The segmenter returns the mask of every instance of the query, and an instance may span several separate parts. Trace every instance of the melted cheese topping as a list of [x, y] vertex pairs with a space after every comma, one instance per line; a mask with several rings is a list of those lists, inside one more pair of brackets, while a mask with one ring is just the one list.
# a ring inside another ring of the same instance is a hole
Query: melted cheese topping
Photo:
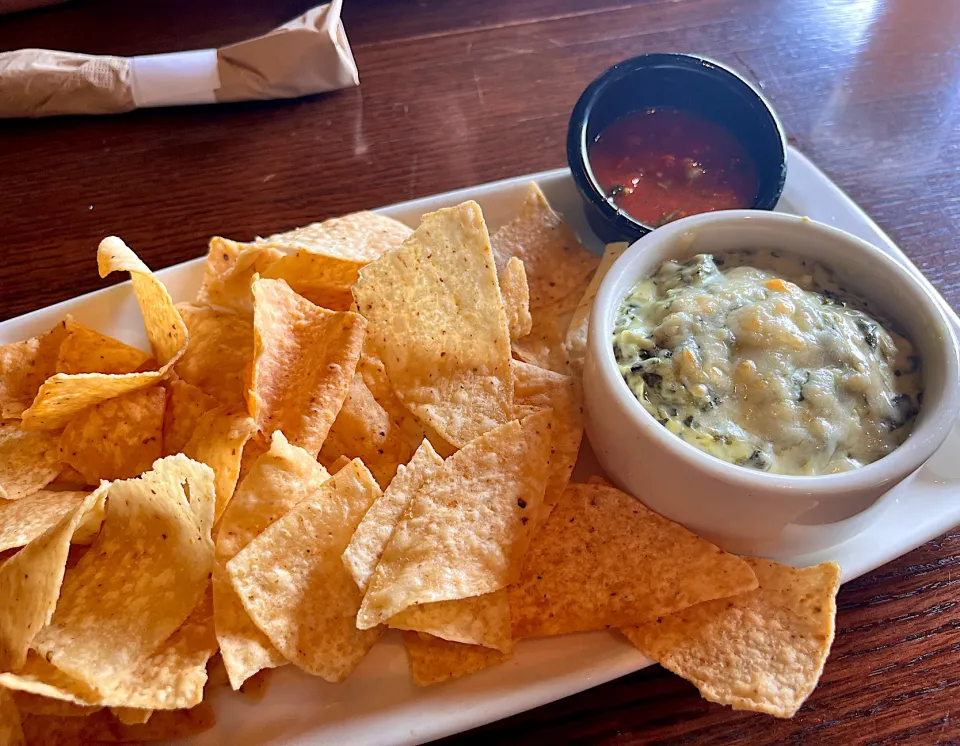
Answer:
[[857, 468], [883, 457], [902, 443], [910, 432], [922, 397], [919, 361], [909, 341], [885, 328], [869, 315], [869, 304], [851, 298], [823, 266], [767, 252], [743, 251], [722, 256], [699, 255], [684, 263], [666, 261], [654, 276], [640, 283], [621, 304], [613, 337], [615, 355], [625, 381], [642, 405], [670, 431], [709, 454], [739, 465], [782, 474], [805, 475], [834, 473]]

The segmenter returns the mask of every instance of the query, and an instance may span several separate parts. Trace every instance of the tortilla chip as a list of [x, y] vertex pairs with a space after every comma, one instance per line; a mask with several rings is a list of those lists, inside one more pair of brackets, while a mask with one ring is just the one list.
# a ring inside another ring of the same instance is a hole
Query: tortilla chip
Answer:
[[412, 497], [369, 582], [356, 625], [365, 630], [387, 620], [413, 605], [471, 597], [497, 591], [516, 580], [543, 496], [548, 470], [550, 412], [542, 412], [526, 418], [523, 422], [512, 421], [477, 438], [448, 458]]
[[840, 566], [830, 562], [803, 569], [796, 569], [765, 560], [746, 558], [760, 582], [757, 589], [737, 596], [701, 603], [637, 627], [621, 630], [643, 653], [671, 671], [695, 684], [705, 699], [741, 710], [759, 711], [785, 719], [793, 716], [816, 686], [833, 642], [836, 610], [836, 595], [840, 582]]
[[409, 607], [387, 621], [388, 626], [397, 629], [422, 632], [448, 641], [493, 648], [508, 654], [513, 650], [509, 595], [505, 588], [492, 593], [468, 598], [425, 604]]
[[282, 279], [296, 292], [316, 305], [337, 311], [349, 311], [353, 305], [352, 286], [358, 279], [359, 267], [356, 262], [315, 253], [301, 248], [294, 253], [278, 259], [271, 267], [260, 275], [265, 279]]
[[629, 246], [626, 242], [607, 244], [599, 265], [583, 295], [576, 307], [566, 333], [565, 346], [570, 368], [581, 375], [585, 358], [590, 312], [601, 283], [612, 265], [624, 252]]
[[212, 468], [216, 476], [215, 481], [216, 502], [214, 522], [219, 520], [234, 493], [237, 484], [244, 445], [257, 429], [253, 420], [244, 413], [231, 413], [227, 407], [221, 407], [207, 412], [199, 419], [192, 438], [182, 451], [185, 455], [195, 460], [206, 464]]
[[552, 409], [553, 421], [551, 425], [552, 438], [548, 480], [543, 502], [537, 517], [537, 529], [542, 526], [566, 488], [578, 458], [583, 434], [583, 407], [581, 386], [576, 379], [517, 361], [511, 361], [514, 387], [514, 409], [516, 417], [521, 418], [546, 409]]
[[529, 290], [523, 262], [515, 257], [511, 257], [501, 272], [499, 279], [500, 292], [503, 300], [511, 342], [529, 334], [532, 329], [532, 320], [529, 307]]
[[341, 556], [363, 515], [382, 494], [376, 482], [360, 460], [354, 460], [318, 490], [269, 527], [226, 564], [231, 583], [251, 618], [285, 657], [304, 670], [332, 682], [342, 681], [351, 673], [382, 634], [383, 629], [359, 630], [354, 623], [362, 595], [341, 561]]
[[177, 306], [189, 331], [189, 342], [185, 351], [175, 368], [178, 375], [185, 381], [197, 387], [225, 404], [245, 406], [245, 396], [252, 364], [254, 340], [253, 328], [250, 317], [185, 303]]
[[72, 374], [87, 373], [123, 374], [147, 369], [152, 360], [149, 354], [115, 339], [101, 334], [78, 323], [68, 316], [65, 321], [67, 334], [60, 346], [56, 366], [56, 373]]
[[11, 420], [0, 425], [0, 499], [11, 500], [21, 499], [37, 492], [55, 480], [61, 470], [57, 448], [58, 436], [49, 432], [24, 430], [17, 421]]
[[614, 488], [595, 484], [571, 484], [548, 519], [534, 538], [519, 580], [510, 590], [514, 637], [520, 638], [553, 635], [638, 624], [702, 602], [756, 589], [758, 580], [747, 563], [647, 509], [639, 500]]
[[187, 342], [187, 330], [166, 289], [160, 281], [156, 279], [150, 270], [122, 240], [116, 237], [109, 237], [101, 241], [97, 254], [99, 274], [102, 278], [115, 271], [129, 271], [144, 321], [146, 333], [158, 362], [163, 365], [175, 360], [182, 354]]
[[101, 488], [85, 497], [75, 508], [27, 544], [16, 554], [0, 566], [0, 671], [18, 670], [26, 662], [27, 652], [37, 635], [50, 620], [58, 603], [71, 539], [87, 512], [103, 499], [104, 489]]
[[419, 686], [426, 686], [467, 675], [501, 663], [510, 658], [510, 654], [506, 654], [491, 648], [446, 641], [425, 634], [414, 632], [403, 632], [403, 638], [414, 683]]
[[272, 670], [261, 670], [244, 682], [240, 690], [243, 695], [252, 700], [258, 702], [262, 700], [266, 694], [272, 674]]
[[347, 395], [362, 347], [366, 323], [360, 315], [348, 312], [332, 312], [314, 305], [292, 291], [283, 280], [260, 280], [254, 282], [254, 367], [248, 406], [259, 428], [267, 436], [279, 430], [292, 442], [316, 457]]
[[66, 322], [61, 322], [48, 332], [37, 337], [22, 341], [0, 346], [0, 419], [9, 418], [18, 418], [32, 403], [44, 381], [55, 373], [59, 349], [66, 334]]
[[4, 689], [0, 689], [0, 744], [7, 746], [20, 746], [26, 743], [21, 724], [21, 720], [19, 711], [11, 693]]
[[243, 481], [250, 470], [259, 458], [269, 450], [270, 446], [269, 441], [260, 434], [257, 433], [248, 440], [243, 449], [238, 478], [238, 485]]
[[81, 705], [66, 701], [43, 696], [38, 694], [10, 689], [14, 700], [22, 716], [31, 715], [49, 715], [61, 717], [85, 717], [101, 709], [99, 705]]
[[84, 491], [66, 491], [58, 492], [43, 490], [16, 501], [0, 501], [0, 551], [25, 545], [57, 523], [67, 514], [76, 509], [84, 500], [88, 492]]
[[144, 741], [161, 741], [188, 738], [210, 729], [216, 722], [214, 710], [208, 703], [202, 703], [191, 709], [155, 712], [147, 723], [138, 725], [124, 725], [110, 710], [104, 709], [84, 718], [31, 716], [24, 719], [23, 726], [28, 744], [56, 744], [60, 746], [79, 746], [107, 742], [134, 743]]
[[349, 391], [320, 451], [319, 460], [329, 467], [340, 456], [360, 458], [373, 474], [383, 489], [390, 483], [400, 465], [409, 461], [414, 452], [405, 435], [371, 393], [360, 374], [355, 374]]
[[361, 592], [365, 592], [370, 578], [400, 519], [414, 494], [442, 467], [443, 461], [426, 439], [417, 450], [408, 464], [399, 466], [396, 475], [387, 487], [382, 497], [375, 502], [359, 524], [342, 556], [342, 560]]
[[202, 285], [198, 295], [198, 303], [246, 315], [253, 313], [252, 281], [255, 275], [262, 274], [276, 261], [283, 256], [282, 252], [272, 248], [240, 243], [219, 237], [213, 237], [210, 241]]
[[136, 708], [117, 707], [110, 708], [112, 714], [124, 725], [136, 725], [148, 722], [153, 713], [153, 710]]
[[213, 505], [213, 475], [207, 466], [196, 465], [204, 481], [187, 476], [189, 495], [170, 467], [187, 459], [170, 457], [139, 479], [109, 483], [105, 518], [98, 537], [87, 554], [65, 576], [60, 597], [49, 625], [37, 634], [33, 647], [62, 671], [100, 692], [109, 691], [147, 659], [184, 621], [196, 607], [206, 589], [213, 566], [213, 550], [201, 505]]
[[280, 431], [273, 435], [270, 450], [258, 458], [239, 486], [222, 517], [217, 537], [217, 570], [214, 576], [214, 604], [215, 626], [223, 660], [233, 689], [238, 689], [245, 680], [261, 669], [282, 665], [287, 662], [249, 617], [225, 575], [223, 566], [263, 531], [305, 498], [316, 493], [329, 476], [326, 470], [302, 449], [289, 444]]
[[162, 429], [166, 391], [159, 385], [104, 401], [81, 412], [68, 423], [59, 439], [59, 456], [61, 461], [73, 467], [82, 474], [88, 484], [97, 484], [101, 480], [132, 478], [150, 469], [151, 464], [162, 456]]
[[258, 244], [276, 247], [288, 252], [304, 249], [313, 253], [352, 262], [359, 268], [377, 259], [385, 252], [398, 248], [411, 234], [411, 229], [398, 221], [376, 213], [363, 211], [329, 219], [321, 223], [316, 223], [258, 240]]
[[[365, 346], [357, 367], [357, 373], [363, 377], [365, 384], [378, 403], [398, 426], [409, 444], [415, 448], [419, 446], [426, 435], [424, 426], [416, 418], [403, 404], [394, 391], [382, 362], [371, 352], [370, 335], [365, 339]], [[451, 453], [457, 449], [447, 443], [446, 449]], [[437, 434], [435, 437], [446, 443]], [[430, 443], [434, 443], [433, 437]]]
[[568, 328], [578, 299], [571, 296], [568, 299], [530, 311], [533, 319], [531, 332], [526, 336], [515, 341], [512, 346], [513, 354], [523, 361], [539, 367], [566, 374], [569, 370], [566, 348], [564, 344]]
[[458, 447], [511, 419], [511, 403], [509, 335], [486, 227], [479, 206], [471, 202], [425, 215], [421, 225], [399, 250], [390, 252], [363, 269], [353, 292], [359, 309], [370, 324], [370, 342], [377, 357], [382, 360], [396, 395], [418, 419], [436, 429], [443, 438]]
[[219, 406], [219, 401], [192, 384], [179, 380], [168, 382], [162, 437], [164, 456], [180, 453], [192, 437], [202, 415]]
[[353, 461], [349, 457], [342, 455], [326, 468], [331, 476], [339, 471]]
[[599, 264], [599, 258], [584, 248], [560, 216], [553, 211], [536, 182], [530, 182], [523, 203], [516, 218], [499, 229], [491, 240], [498, 271], [502, 272], [511, 256], [523, 261], [529, 288], [531, 310], [552, 305], [573, 295], [578, 299], [583, 295], [592, 274]]

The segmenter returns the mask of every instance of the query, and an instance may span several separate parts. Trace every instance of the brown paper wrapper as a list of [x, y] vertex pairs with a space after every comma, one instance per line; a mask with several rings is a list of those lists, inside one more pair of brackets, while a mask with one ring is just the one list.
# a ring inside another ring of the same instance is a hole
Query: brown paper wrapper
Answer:
[[[317, 7], [265, 35], [215, 50], [126, 58], [34, 49], [0, 53], [0, 117], [37, 117], [67, 114], [95, 114], [122, 113], [139, 107], [292, 98], [358, 85], [357, 71], [340, 18], [341, 0]], [[187, 56], [202, 63], [180, 64]]]

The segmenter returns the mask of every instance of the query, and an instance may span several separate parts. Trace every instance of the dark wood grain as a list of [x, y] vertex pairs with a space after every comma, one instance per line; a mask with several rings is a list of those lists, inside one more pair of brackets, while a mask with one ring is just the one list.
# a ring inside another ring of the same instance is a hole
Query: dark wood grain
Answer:
[[[0, 320], [101, 287], [92, 257], [98, 240], [119, 233], [157, 269], [201, 254], [212, 233], [246, 239], [317, 219], [564, 164], [564, 137], [568, 112], [585, 84], [613, 62], [647, 51], [693, 51], [717, 57], [752, 76], [777, 108], [792, 140], [841, 185], [892, 235], [956, 309], [960, 301], [960, 4], [951, 0], [613, 0], [348, 1], [343, 19], [361, 72], [361, 88], [298, 101], [145, 111], [109, 118], [0, 122]], [[820, 687], [792, 722], [737, 712], [703, 702], [691, 686], [655, 668], [444, 742], [449, 745], [474, 743], [907, 744], [960, 743], [960, 608], [960, 533], [952, 533], [842, 588], [837, 639]], [[179, 0], [77, 0], [67, 5], [0, 19], [0, 51], [34, 45], [96, 53], [139, 54], [212, 46], [266, 30], [309, 7], [311, 0], [212, 0], [202, 3]]]

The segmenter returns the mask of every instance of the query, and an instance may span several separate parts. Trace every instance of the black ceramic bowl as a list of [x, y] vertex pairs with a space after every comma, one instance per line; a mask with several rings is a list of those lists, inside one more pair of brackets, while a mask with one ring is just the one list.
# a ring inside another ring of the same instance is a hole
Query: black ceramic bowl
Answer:
[[758, 178], [758, 191], [752, 209], [773, 210], [782, 192], [786, 176], [786, 140], [780, 123], [772, 109], [760, 93], [736, 72], [708, 58], [682, 54], [647, 54], [627, 60], [610, 68], [592, 82], [581, 95], [571, 115], [567, 140], [567, 157], [576, 184], [585, 201], [585, 210], [592, 229], [605, 241], [632, 241], [656, 228], [635, 219], [619, 208], [600, 186], [591, 169], [587, 151], [603, 130], [614, 121], [632, 112], [659, 107], [671, 107], [700, 115], [721, 124], [743, 144], [754, 160]]

